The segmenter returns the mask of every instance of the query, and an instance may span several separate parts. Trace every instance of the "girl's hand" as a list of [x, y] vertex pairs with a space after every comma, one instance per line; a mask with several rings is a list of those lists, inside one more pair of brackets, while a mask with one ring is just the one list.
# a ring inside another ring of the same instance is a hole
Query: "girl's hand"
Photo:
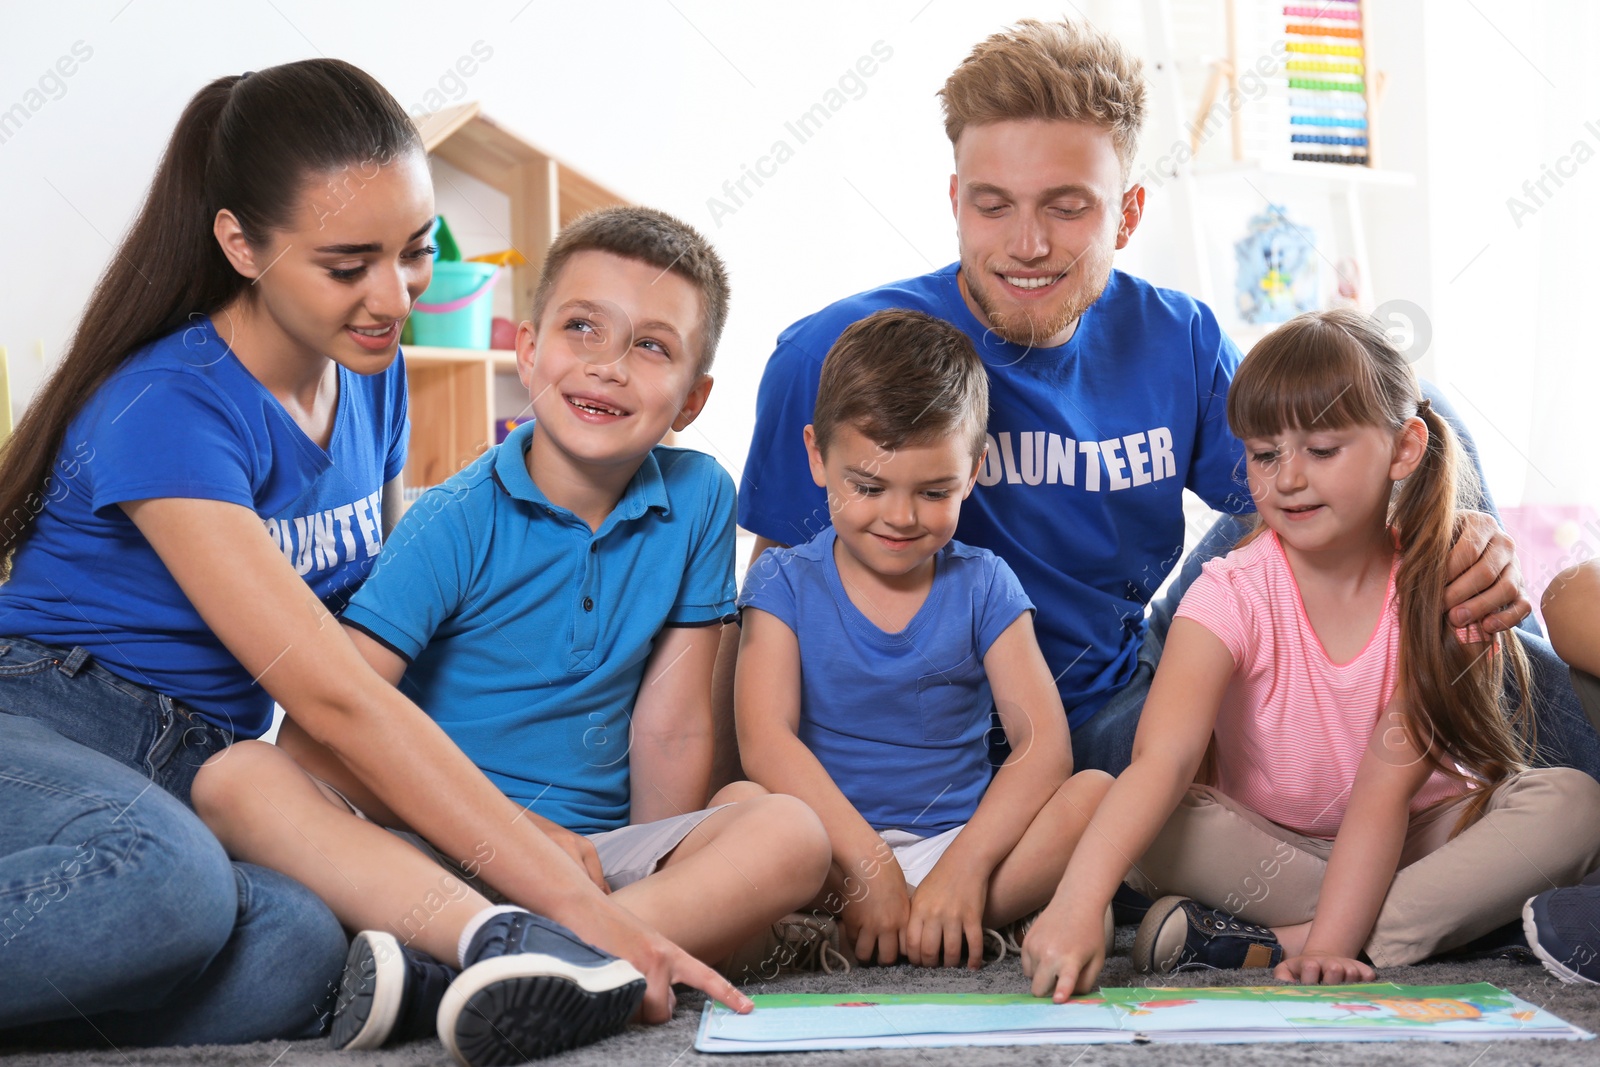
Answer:
[[877, 872], [859, 882], [862, 892], [846, 902], [840, 916], [846, 946], [853, 946], [856, 958], [863, 963], [871, 962], [876, 947], [879, 964], [887, 965], [896, 963], [901, 953], [911, 909], [911, 900], [902, 869], [892, 857], [873, 861]]
[[1324, 984], [1335, 985], [1373, 982], [1376, 978], [1376, 972], [1371, 966], [1354, 959], [1336, 954], [1320, 952], [1305, 952], [1300, 955], [1283, 961], [1274, 971], [1274, 977], [1282, 981], [1308, 985]]
[[1086, 993], [1093, 989], [1105, 961], [1104, 908], [1096, 909], [1052, 902], [1038, 917], [1023, 940], [1021, 962], [1023, 974], [1031, 979], [1031, 994], [1037, 997], [1052, 996], [1055, 1003], [1064, 1003], [1074, 992]]
[[959, 870], [940, 861], [926, 876], [912, 897], [905, 942], [906, 954], [912, 964], [920, 966], [957, 966], [964, 941], [968, 950], [968, 968], [975, 970], [981, 967], [983, 955], [982, 917], [986, 901], [987, 877], [970, 877], [969, 872]]

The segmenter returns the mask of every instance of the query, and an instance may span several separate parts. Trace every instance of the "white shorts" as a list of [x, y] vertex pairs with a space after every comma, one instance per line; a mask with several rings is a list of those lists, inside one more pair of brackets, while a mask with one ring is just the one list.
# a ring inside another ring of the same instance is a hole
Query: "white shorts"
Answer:
[[[625, 826], [614, 830], [584, 835], [595, 847], [607, 884], [613, 891], [643, 879], [656, 872], [661, 862], [706, 818], [727, 805], [713, 807], [643, 824]], [[419, 835], [405, 831], [391, 829], [389, 831], [425, 853], [494, 903], [505, 903], [505, 897], [481, 878], [466, 875], [446, 856]], [[352, 813], [364, 820], [370, 821], [365, 813], [336, 787], [313, 776], [315, 781], [345, 804]]]
[[916, 888], [937, 863], [956, 836], [965, 828], [964, 824], [930, 837], [923, 837], [901, 830], [886, 830], [879, 833], [880, 838], [889, 845], [904, 874], [908, 886]]
[[713, 813], [728, 805], [713, 807], [643, 824], [625, 826], [614, 830], [585, 835], [595, 847], [607, 882], [612, 890], [617, 890], [655, 873], [663, 859], [669, 854], [702, 822]]

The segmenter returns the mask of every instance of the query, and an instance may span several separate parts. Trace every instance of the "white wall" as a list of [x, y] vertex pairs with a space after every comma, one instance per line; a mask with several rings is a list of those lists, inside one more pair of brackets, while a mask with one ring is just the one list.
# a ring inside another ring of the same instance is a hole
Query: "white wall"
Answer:
[[[63, 345], [92, 283], [133, 214], [178, 111], [206, 79], [322, 53], [347, 59], [374, 73], [408, 107], [428, 96], [481, 100], [495, 117], [614, 190], [685, 217], [713, 238], [729, 263], [736, 293], [710, 408], [684, 442], [717, 455], [736, 475], [744, 462], [760, 370], [780, 329], [837, 297], [953, 260], [956, 243], [945, 190], [951, 161], [934, 92], [975, 41], [1017, 16], [1059, 17], [1062, 4], [898, 0], [870, 4], [832, 0], [780, 8], [720, 0], [640, 0], [604, 5], [504, 2], [459, 5], [252, 0], [224, 6], [156, 0], [14, 7], [0, 42], [0, 112], [18, 102], [42, 105], [0, 143], [0, 203], [5, 205], [6, 256], [0, 266], [0, 343], [9, 347], [18, 409]], [[1377, 194], [1367, 203], [1375, 290], [1379, 296], [1417, 294], [1435, 323], [1435, 377], [1459, 383], [1501, 499], [1600, 500], [1594, 473], [1533, 478], [1526, 471], [1592, 452], [1576, 425], [1593, 390], [1582, 300], [1597, 279], [1581, 254], [1595, 235], [1589, 210], [1598, 163], [1519, 231], [1509, 222], [1503, 200], [1600, 112], [1579, 48], [1594, 38], [1594, 16], [1573, 0], [1546, 18], [1511, 0], [1481, 0], [1482, 14], [1431, 0], [1399, 6], [1379, 24], [1391, 77], [1389, 158], [1421, 175], [1415, 191]], [[784, 124], [823, 99], [874, 45], [892, 51], [818, 134], [800, 145]], [[1174, 238], [1160, 195], [1151, 195], [1149, 224], [1118, 263], [1164, 281]], [[736, 206], [723, 189], [783, 138], [795, 156]], [[1080, 9], [1142, 50], [1140, 6], [1103, 0]], [[47, 93], [25, 95], [73, 47], [93, 53]], [[481, 40], [494, 54], [462, 85], [453, 65]], [[487, 241], [497, 223], [459, 208], [452, 223]], [[1507, 36], [1559, 80], [1554, 91], [1507, 44]], [[1486, 241], [1493, 252], [1453, 278]], [[716, 196], [734, 210], [717, 218], [707, 201]]]

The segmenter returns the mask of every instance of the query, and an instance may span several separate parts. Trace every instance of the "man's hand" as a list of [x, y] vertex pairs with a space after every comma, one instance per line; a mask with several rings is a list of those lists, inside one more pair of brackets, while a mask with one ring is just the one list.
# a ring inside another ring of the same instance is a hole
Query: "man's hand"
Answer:
[[1284, 960], [1274, 971], [1274, 977], [1282, 981], [1308, 985], [1324, 984], [1333, 985], [1373, 982], [1376, 978], [1376, 972], [1371, 966], [1354, 959], [1336, 954], [1320, 952], [1305, 952], [1299, 956]]
[[554, 843], [560, 847], [579, 865], [603, 893], [610, 893], [595, 846], [584, 836], [573, 832], [548, 819], [526, 811], [523, 816], [531, 821]]
[[1460, 531], [1448, 559], [1448, 572], [1451, 578], [1445, 589], [1445, 609], [1453, 626], [1460, 628], [1476, 623], [1487, 634], [1510, 630], [1530, 614], [1531, 606], [1522, 583], [1513, 539], [1498, 526], [1492, 517], [1482, 512], [1469, 511], [1459, 513]]
[[872, 861], [876, 871], [872, 876], [861, 879], [862, 894], [847, 901], [840, 915], [846, 946], [854, 946], [855, 958], [864, 963], [872, 961], [875, 947], [879, 964], [893, 965], [900, 956], [911, 909], [911, 898], [899, 863], [891, 856]]
[[1023, 941], [1021, 959], [1023, 974], [1031, 979], [1030, 992], [1037, 997], [1052, 996], [1055, 1003], [1064, 1003], [1074, 992], [1086, 993], [1093, 989], [1105, 960], [1104, 908], [1091, 915], [1092, 909], [1053, 901], [1037, 918]]
[[968, 949], [968, 968], [975, 970], [981, 967], [983, 954], [982, 918], [986, 902], [987, 878], [940, 862], [936, 864], [918, 887], [911, 901], [911, 909], [906, 928], [905, 949], [910, 962], [919, 966], [940, 966], [942, 942], [942, 966], [958, 966], [963, 941]]

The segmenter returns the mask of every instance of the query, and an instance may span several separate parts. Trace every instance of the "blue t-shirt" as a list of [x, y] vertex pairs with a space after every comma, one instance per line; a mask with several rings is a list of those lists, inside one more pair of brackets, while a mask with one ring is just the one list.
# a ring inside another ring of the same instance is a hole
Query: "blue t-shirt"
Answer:
[[597, 532], [566, 508], [552, 505], [530, 477], [524, 456], [535, 428], [530, 422], [465, 470], [423, 495], [398, 524], [373, 573], [346, 610], [344, 619], [410, 662], [400, 687], [438, 723], [462, 751], [512, 800], [574, 832], [591, 833], [627, 826], [630, 806], [629, 727], [646, 662], [662, 627], [716, 624], [734, 612], [734, 487], [728, 474], [706, 454], [660, 445], [650, 452]]
[[1240, 356], [1203, 303], [1114, 270], [1101, 297], [1085, 311], [1071, 340], [1055, 348], [1029, 348], [1005, 342], [978, 322], [962, 298], [955, 265], [853, 296], [798, 322], [782, 333], [760, 383], [754, 436], [740, 487], [740, 526], [783, 544], [804, 543], [830, 524], [825, 494], [811, 479], [801, 431], [812, 420], [822, 360], [845, 327], [885, 307], [918, 310], [956, 324], [972, 338], [988, 370], [990, 382], [989, 450], [972, 497], [963, 504], [957, 539], [993, 551], [1011, 566], [1036, 605], [1039, 641], [1074, 727], [1088, 719], [1132, 677], [1145, 628], [1145, 606], [1183, 551], [1185, 486], [1218, 510], [1239, 514], [1254, 508], [1242, 475], [1242, 446], [1227, 427], [1225, 398]]
[[926, 600], [903, 630], [892, 634], [881, 630], [854, 605], [842, 583], [834, 555], [835, 533], [831, 526], [805, 545], [765, 551], [749, 569], [737, 603], [769, 612], [796, 633], [801, 660], [801, 710], [799, 735], [855, 809], [876, 830], [897, 829], [929, 837], [968, 822], [991, 780], [987, 741], [993, 703], [983, 660], [996, 638], [1032, 605], [1009, 566], [993, 553], [951, 541], [936, 555], [934, 579]]
[[258, 737], [271, 724], [272, 700], [208, 627], [119, 503], [152, 498], [195, 498], [235, 503], [252, 510], [316, 596], [337, 613], [381, 551], [381, 488], [404, 468], [408, 428], [405, 370], [399, 357], [384, 373], [364, 377], [340, 366], [338, 407], [328, 449], [314, 444], [202, 317], [133, 354], [70, 421], [33, 528], [14, 559], [12, 577], [0, 589], [0, 632], [62, 647], [81, 646], [113, 674], [184, 701], [204, 718], [242, 738]]

